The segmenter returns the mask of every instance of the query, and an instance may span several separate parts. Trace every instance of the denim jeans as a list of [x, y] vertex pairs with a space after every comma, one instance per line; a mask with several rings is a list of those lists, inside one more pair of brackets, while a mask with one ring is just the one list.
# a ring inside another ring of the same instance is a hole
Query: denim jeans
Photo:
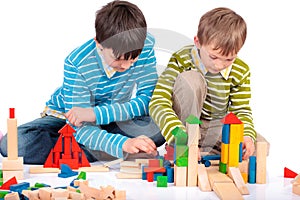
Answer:
[[[58, 132], [66, 123], [66, 121], [52, 116], [45, 116], [45, 117], [36, 119], [32, 121], [19, 126], [18, 127], [18, 155], [23, 158], [25, 164], [44, 164], [51, 150], [54, 146], [58, 139], [60, 134]], [[137, 117], [132, 120], [121, 122], [114, 122], [107, 125], [102, 125], [101, 128], [106, 130], [110, 133], [118, 133], [126, 136], [132, 138], [136, 137], [140, 135], [145, 135], [149, 137], [154, 141], [157, 146], [161, 146], [165, 141], [158, 128], [154, 123], [152, 119], [148, 115], [143, 117]], [[98, 161], [97, 157], [93, 155], [92, 150], [88, 149], [83, 145], [79, 144], [86, 156], [89, 162], [93, 162]], [[0, 143], [0, 152], [5, 158], [7, 155], [7, 134], [2, 139]]]

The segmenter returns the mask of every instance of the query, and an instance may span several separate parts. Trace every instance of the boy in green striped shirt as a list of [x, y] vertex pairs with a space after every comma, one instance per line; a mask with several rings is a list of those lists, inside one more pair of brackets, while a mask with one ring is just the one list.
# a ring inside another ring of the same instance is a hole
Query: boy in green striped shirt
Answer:
[[186, 130], [185, 125], [185, 120], [191, 113], [201, 119], [203, 123], [200, 127], [201, 134], [199, 144], [200, 150], [205, 152], [216, 153], [220, 153], [222, 126], [221, 119], [225, 117], [229, 112], [233, 112], [244, 124], [243, 159], [248, 159], [255, 151], [255, 142], [257, 138], [257, 134], [254, 128], [251, 109], [249, 103], [251, 97], [250, 82], [250, 71], [248, 65], [238, 58], [237, 54], [244, 44], [247, 32], [247, 27], [243, 18], [230, 9], [221, 7], [207, 12], [201, 17], [198, 28], [197, 36], [194, 37], [194, 45], [186, 46], [173, 54], [170, 59], [167, 67], [159, 78], [151, 100], [149, 106], [151, 116], [159, 126], [168, 144], [172, 144], [174, 139], [172, 134], [172, 130], [177, 127]]

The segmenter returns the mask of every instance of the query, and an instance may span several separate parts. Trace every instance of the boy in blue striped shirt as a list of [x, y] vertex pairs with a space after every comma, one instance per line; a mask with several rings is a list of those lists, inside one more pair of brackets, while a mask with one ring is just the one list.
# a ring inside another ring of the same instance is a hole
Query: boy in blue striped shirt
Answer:
[[[130, 154], [135, 154], [141, 152], [151, 155], [156, 155], [156, 148], [165, 142], [158, 128], [148, 115], [148, 105], [157, 80], [156, 61], [153, 48], [155, 40], [147, 31], [147, 25], [143, 14], [137, 6], [126, 1], [113, 1], [104, 6], [96, 13], [95, 26], [96, 36], [74, 50], [66, 57], [64, 67], [64, 78], [62, 86], [53, 93], [42, 113], [42, 117], [18, 127], [18, 153], [24, 158], [24, 162], [30, 164], [43, 164], [59, 136], [58, 132], [67, 122], [76, 130], [75, 138], [85, 152], [89, 161], [93, 162], [101, 159], [101, 151], [113, 157], [123, 158]], [[2, 156], [7, 156], [7, 138], [5, 137], [1, 140], [0, 149]]]

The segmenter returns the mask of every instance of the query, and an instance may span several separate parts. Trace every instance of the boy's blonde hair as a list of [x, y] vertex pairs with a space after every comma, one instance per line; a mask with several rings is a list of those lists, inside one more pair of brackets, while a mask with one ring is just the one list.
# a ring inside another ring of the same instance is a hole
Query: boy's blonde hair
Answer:
[[230, 9], [223, 7], [219, 7], [205, 13], [201, 18], [198, 27], [198, 31], [197, 35], [200, 45], [214, 45], [214, 50], [220, 50], [221, 55], [227, 56], [230, 54], [237, 54], [242, 47], [245, 41], [247, 33], [247, 26], [243, 18]]

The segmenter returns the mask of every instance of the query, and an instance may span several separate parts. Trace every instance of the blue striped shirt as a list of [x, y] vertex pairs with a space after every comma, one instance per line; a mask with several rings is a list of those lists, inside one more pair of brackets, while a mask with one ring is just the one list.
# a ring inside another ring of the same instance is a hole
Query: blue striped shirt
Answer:
[[99, 125], [105, 125], [113, 122], [130, 120], [137, 116], [149, 115], [148, 105], [158, 78], [156, 68], [156, 59], [153, 47], [156, 40], [148, 33], [144, 47], [137, 61], [125, 72], [116, 72], [110, 79], [106, 74], [103, 68], [101, 59], [96, 49], [96, 44], [93, 38], [70, 53], [65, 60], [64, 69], [64, 79], [62, 87], [57, 89], [46, 104], [51, 109], [62, 113], [66, 113], [73, 107], [85, 107], [83, 108], [93, 107], [96, 117], [96, 123], [85, 123], [80, 127], [75, 127], [76, 132], [75, 137], [77, 141], [90, 149], [104, 151], [116, 157], [121, 158], [123, 157], [122, 145], [129, 138], [120, 134], [114, 134], [102, 129]]

